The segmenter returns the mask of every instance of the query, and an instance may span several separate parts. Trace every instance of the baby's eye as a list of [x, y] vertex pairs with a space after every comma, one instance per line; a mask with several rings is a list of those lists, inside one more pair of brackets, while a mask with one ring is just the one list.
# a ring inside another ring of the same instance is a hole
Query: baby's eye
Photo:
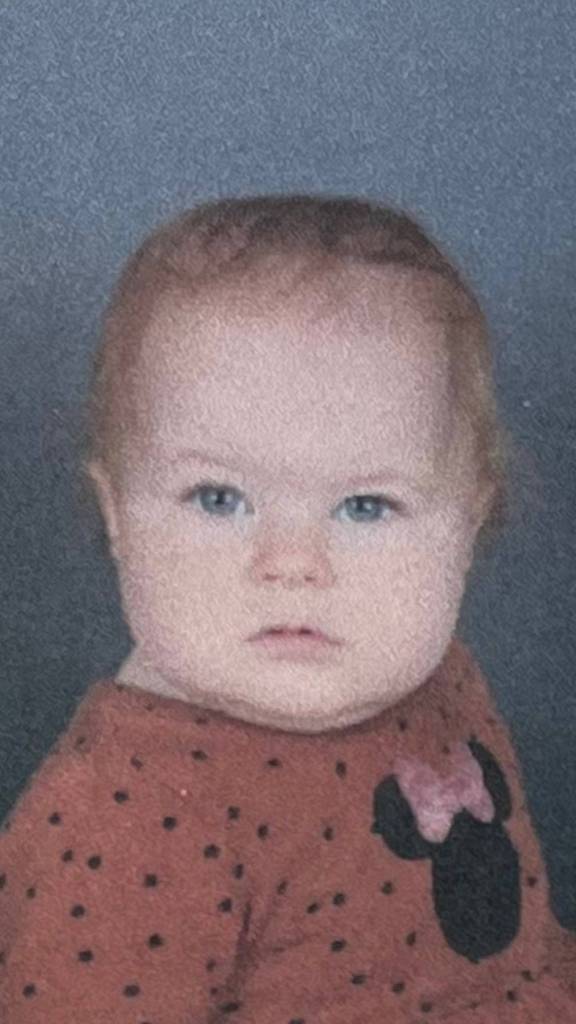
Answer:
[[[347, 509], [351, 509], [354, 503], [357, 503], [356, 510], [360, 513], [361, 517], [358, 521], [363, 522], [376, 520], [370, 516], [370, 505], [374, 511], [379, 512], [386, 506], [394, 511], [399, 511], [400, 507], [399, 503], [382, 495], [363, 494], [361, 495], [354, 495], [344, 500], [343, 504]], [[368, 521], [365, 517], [366, 510], [368, 513]], [[382, 517], [378, 515], [378, 521]]]
[[[203, 511], [207, 512], [210, 516], [225, 517], [230, 517], [230, 512], [237, 502], [223, 500], [221, 495], [242, 494], [235, 488], [217, 484], [203, 483], [186, 492], [182, 499], [187, 503], [194, 503], [198, 497]], [[360, 515], [359, 519], [353, 518], [354, 522], [374, 522], [382, 519], [379, 514], [384, 506], [398, 512], [402, 509], [399, 502], [391, 498], [387, 498], [382, 495], [363, 494], [350, 496], [341, 504], [349, 511]]]
[[[226, 516], [231, 505], [221, 500], [221, 495], [234, 492], [239, 493], [235, 488], [227, 488], [222, 485], [200, 484], [191, 490], [186, 492], [184, 496], [185, 503], [193, 503], [197, 497], [201, 497], [201, 505], [203, 510], [211, 514], [214, 513], [219, 516]], [[205, 500], [206, 492], [212, 496], [217, 495], [217, 501]]]

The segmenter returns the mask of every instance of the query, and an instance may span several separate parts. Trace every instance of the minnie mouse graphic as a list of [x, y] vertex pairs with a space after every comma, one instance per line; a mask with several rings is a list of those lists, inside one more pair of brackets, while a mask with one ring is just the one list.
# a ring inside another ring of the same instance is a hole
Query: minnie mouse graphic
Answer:
[[374, 792], [374, 822], [371, 831], [380, 835], [394, 854], [404, 859], [430, 858], [432, 866], [434, 908], [446, 942], [457, 953], [476, 963], [503, 950], [514, 940], [520, 925], [521, 897], [519, 857], [504, 827], [512, 809], [510, 793], [504, 774], [493, 755], [473, 734], [469, 742], [456, 744], [447, 762], [452, 770], [444, 778], [414, 757], [398, 757], [394, 764], [394, 772], [379, 783]]

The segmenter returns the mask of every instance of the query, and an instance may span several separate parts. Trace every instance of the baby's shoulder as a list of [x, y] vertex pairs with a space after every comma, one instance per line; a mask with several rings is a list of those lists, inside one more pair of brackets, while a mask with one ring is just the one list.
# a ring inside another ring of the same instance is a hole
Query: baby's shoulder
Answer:
[[34, 821], [39, 824], [46, 821], [55, 826], [61, 821], [62, 813], [59, 809], [63, 806], [73, 806], [79, 811], [95, 794], [105, 761], [103, 745], [106, 741], [107, 728], [99, 709], [91, 705], [90, 699], [80, 698], [70, 715], [67, 724], [37, 765], [30, 773], [5, 819], [0, 830], [0, 842], [7, 843], [10, 836], [24, 832], [31, 840], [35, 833]]

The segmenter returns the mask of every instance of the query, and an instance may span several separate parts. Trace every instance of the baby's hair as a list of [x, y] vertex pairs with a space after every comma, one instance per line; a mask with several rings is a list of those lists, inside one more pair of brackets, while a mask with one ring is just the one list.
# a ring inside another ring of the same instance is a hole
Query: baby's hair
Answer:
[[95, 354], [84, 427], [82, 469], [86, 476], [89, 465], [98, 461], [113, 476], [119, 438], [129, 435], [131, 382], [146, 324], [164, 299], [201, 296], [233, 279], [242, 278], [249, 292], [250, 282], [261, 280], [272, 269], [297, 269], [307, 281], [316, 269], [357, 265], [397, 266], [438, 276], [438, 302], [450, 355], [451, 381], [457, 405], [474, 429], [479, 481], [493, 485], [493, 498], [476, 540], [479, 548], [487, 549], [510, 519], [509, 469], [513, 457], [520, 459], [520, 451], [500, 417], [494, 391], [490, 334], [486, 318], [476, 297], [460, 271], [416, 222], [401, 209], [356, 197], [294, 194], [226, 198], [202, 203], [157, 228], [147, 236], [125, 264], [104, 314], [101, 344]]

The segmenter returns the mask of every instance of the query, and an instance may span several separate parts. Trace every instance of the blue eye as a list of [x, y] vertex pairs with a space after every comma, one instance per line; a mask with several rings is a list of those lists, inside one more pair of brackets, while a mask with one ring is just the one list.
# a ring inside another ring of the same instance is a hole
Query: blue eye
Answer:
[[230, 506], [219, 498], [217, 501], [213, 502], [203, 500], [206, 492], [220, 496], [226, 493], [230, 494], [234, 489], [229, 488], [219, 485], [202, 484], [196, 487], [185, 495], [186, 499], [200, 497], [203, 510], [210, 513], [214, 512], [219, 516], [226, 516]]
[[[362, 494], [360, 495], [355, 495], [345, 499], [344, 504], [347, 508], [351, 507], [352, 503], [357, 502], [364, 508], [360, 511], [366, 511], [365, 502], [380, 514], [384, 507], [398, 511], [400, 507], [398, 503], [381, 495]], [[355, 521], [365, 522], [366, 521], [372, 522], [377, 520], [369, 517], [367, 521], [362, 515], [360, 519]], [[368, 514], [370, 514], [370, 508], [368, 508]], [[378, 515], [378, 521], [382, 516]]]
[[[211, 516], [215, 516], [223, 518], [230, 518], [230, 512], [232, 503], [222, 500], [222, 495], [241, 494], [236, 488], [231, 488], [216, 484], [203, 483], [186, 492], [182, 499], [189, 503], [193, 503], [197, 497], [203, 510]], [[346, 498], [343, 504], [349, 511], [357, 501], [362, 506], [360, 519], [353, 521], [360, 522], [375, 522], [381, 519], [380, 515], [376, 518], [370, 515], [370, 507], [368, 511], [369, 519], [364, 516], [366, 503], [372, 506], [372, 510], [379, 513], [385, 505], [396, 512], [402, 510], [399, 502], [381, 495], [361, 494]], [[214, 496], [218, 496], [215, 501], [210, 499]], [[207, 495], [212, 496], [207, 499]]]

